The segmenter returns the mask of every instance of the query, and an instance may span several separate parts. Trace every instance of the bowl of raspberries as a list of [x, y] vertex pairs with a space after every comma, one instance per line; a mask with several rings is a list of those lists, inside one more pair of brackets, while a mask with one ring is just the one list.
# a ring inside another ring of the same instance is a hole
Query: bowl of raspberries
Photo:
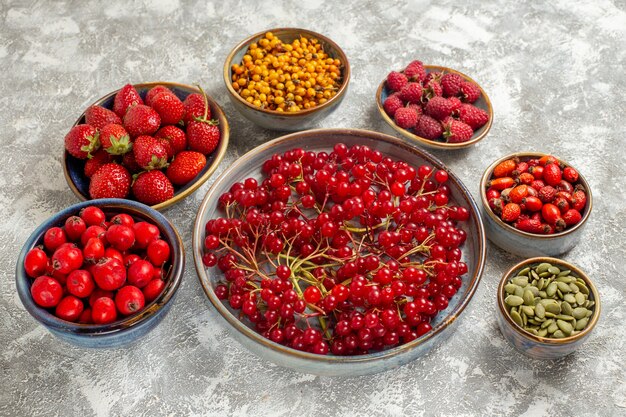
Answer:
[[396, 131], [411, 141], [435, 149], [459, 149], [471, 146], [485, 137], [490, 129], [493, 118], [493, 110], [490, 100], [482, 88], [468, 76], [455, 70], [441, 66], [425, 65], [420, 61], [414, 59], [403, 71], [391, 71], [377, 89], [376, 97], [378, 108], [384, 120]]
[[106, 198], [121, 198], [135, 200], [157, 209], [165, 208], [181, 200], [192, 193], [204, 183], [216, 169], [225, 154], [229, 137], [229, 125], [220, 106], [199, 87], [169, 82], [152, 82], [134, 85], [128, 84], [118, 90], [108, 94], [88, 107], [65, 136], [64, 171], [68, 184], [76, 196], [83, 200]]

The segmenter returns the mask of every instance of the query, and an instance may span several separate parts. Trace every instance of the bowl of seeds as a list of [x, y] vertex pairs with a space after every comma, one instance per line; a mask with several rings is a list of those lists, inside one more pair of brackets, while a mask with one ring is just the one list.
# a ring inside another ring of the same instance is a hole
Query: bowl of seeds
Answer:
[[578, 267], [560, 259], [545, 257], [538, 257], [525, 260], [512, 267], [504, 276], [499, 284], [497, 300], [498, 305], [497, 314], [498, 325], [505, 339], [520, 352], [534, 359], [556, 359], [574, 352], [589, 337], [599, 318], [601, 311], [601, 305], [598, 291], [587, 275]]

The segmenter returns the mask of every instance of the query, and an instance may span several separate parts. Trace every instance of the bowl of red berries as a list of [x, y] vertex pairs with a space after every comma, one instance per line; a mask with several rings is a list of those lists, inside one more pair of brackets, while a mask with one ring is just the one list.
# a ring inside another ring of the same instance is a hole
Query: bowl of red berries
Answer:
[[592, 210], [592, 196], [589, 184], [576, 168], [551, 155], [533, 152], [525, 152], [508, 155], [494, 162], [485, 172], [482, 177], [480, 187], [482, 206], [488, 238], [495, 244], [509, 252], [526, 257], [547, 255], [552, 256], [560, 255], [572, 249], [580, 239], [586, 222]]
[[93, 103], [77, 120], [64, 139], [64, 172], [68, 184], [76, 196], [83, 200], [103, 198], [123, 198], [135, 200], [157, 209], [165, 208], [183, 199], [195, 191], [212, 175], [224, 156], [229, 141], [229, 127], [225, 116], [218, 104], [199, 87], [169, 82], [153, 82], [133, 85], [127, 84], [119, 90], [110, 93]]
[[16, 281], [18, 294], [26, 310], [53, 334], [63, 340], [83, 347], [114, 347], [134, 341], [152, 330], [166, 315], [181, 281], [184, 265], [184, 250], [182, 242], [174, 226], [160, 213], [141, 203], [120, 199], [102, 199], [78, 203], [63, 210], [42, 223], [31, 235], [23, 247], [16, 266]]
[[480, 86], [468, 76], [460, 72], [446, 67], [431, 65], [424, 65], [421, 61], [413, 60], [403, 71], [391, 71], [379, 86], [376, 93], [377, 107], [384, 120], [397, 132], [410, 141], [433, 149], [459, 149], [471, 146], [483, 139], [489, 132], [493, 119], [493, 109], [488, 96]]
[[384, 371], [404, 364], [419, 357], [448, 337], [479, 283], [485, 259], [485, 237], [477, 206], [461, 181], [438, 160], [399, 139], [376, 132], [351, 129], [317, 129], [288, 135], [259, 146], [240, 158], [214, 182], [199, 209], [193, 235], [194, 258], [199, 279], [209, 299], [235, 337], [252, 352], [279, 365], [307, 373], [326, 375], [361, 375]]

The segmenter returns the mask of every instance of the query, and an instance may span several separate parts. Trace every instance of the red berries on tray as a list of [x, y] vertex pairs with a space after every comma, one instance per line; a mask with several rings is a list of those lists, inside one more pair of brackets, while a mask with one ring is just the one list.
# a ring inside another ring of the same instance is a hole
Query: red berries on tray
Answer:
[[135, 220], [132, 216], [122, 213], [109, 217], [98, 207], [90, 206], [85, 208], [77, 215], [68, 218], [63, 227], [52, 227], [45, 232], [42, 245], [31, 249], [25, 257], [24, 266], [26, 274], [33, 279], [30, 291], [36, 304], [51, 311], [55, 315], [64, 320], [89, 324], [106, 324], [141, 311], [149, 303], [157, 298], [165, 287], [163, 277], [167, 276], [170, 258], [170, 244], [159, 238], [160, 232], [157, 226], [148, 222]]
[[85, 160], [84, 175], [89, 178], [89, 195], [92, 199], [101, 198], [132, 198], [149, 205], [156, 205], [172, 198], [176, 190], [192, 181], [206, 166], [208, 157], [218, 146], [221, 136], [217, 120], [213, 120], [206, 95], [194, 93], [187, 96], [183, 102], [171, 89], [161, 85], [155, 86], [146, 93], [145, 101], [134, 87], [128, 83], [115, 95], [112, 110], [96, 105], [89, 107], [85, 112], [84, 123], [73, 127], [65, 138], [65, 148], [72, 157]]
[[506, 159], [494, 167], [491, 180], [487, 183], [486, 196], [490, 209], [505, 222], [522, 231], [537, 234], [551, 234], [563, 231], [580, 222], [587, 202], [587, 190], [578, 182], [579, 174], [574, 168], [566, 166], [553, 156], [546, 155], [522, 160], [518, 158]]

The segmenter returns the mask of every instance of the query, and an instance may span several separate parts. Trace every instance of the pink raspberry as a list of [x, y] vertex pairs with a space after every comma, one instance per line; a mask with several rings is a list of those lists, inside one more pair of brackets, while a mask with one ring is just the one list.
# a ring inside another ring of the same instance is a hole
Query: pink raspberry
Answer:
[[384, 102], [383, 105], [385, 111], [389, 116], [393, 117], [398, 109], [403, 107], [403, 103], [398, 94], [393, 94], [388, 96]]
[[418, 103], [421, 101], [422, 93], [422, 86], [418, 83], [414, 82], [410, 82], [404, 86], [400, 92], [400, 98], [404, 101], [410, 103]]
[[408, 65], [404, 71], [404, 75], [411, 80], [415, 80], [421, 82], [426, 78], [426, 72], [421, 61], [415, 60], [408, 64]]
[[409, 129], [415, 127], [418, 119], [418, 115], [415, 109], [407, 107], [402, 107], [396, 111], [394, 118], [395, 123], [400, 127], [404, 129]]
[[452, 111], [453, 113], [459, 110], [463, 104], [459, 98], [457, 97], [449, 97], [448, 100], [452, 108]]
[[460, 91], [460, 87], [464, 80], [460, 75], [453, 73], [447, 73], [441, 77], [441, 83], [444, 97], [450, 97], [458, 95]]
[[473, 103], [480, 98], [481, 92], [479, 88], [476, 84], [469, 82], [463, 82], [460, 86], [460, 91], [464, 102]]
[[415, 130], [418, 135], [424, 138], [433, 140], [441, 138], [443, 134], [443, 128], [440, 122], [431, 117], [426, 115], [420, 116]]
[[475, 130], [478, 129], [487, 123], [489, 119], [489, 116], [487, 112], [470, 104], [462, 104], [459, 109], [459, 119], [463, 122], [467, 124]]
[[452, 119], [449, 123], [445, 124], [445, 130], [443, 134], [448, 143], [459, 143], [468, 141], [472, 138], [473, 134], [472, 128], [468, 125], [460, 121]]
[[386, 83], [389, 89], [393, 91], [399, 91], [408, 83], [408, 79], [404, 74], [394, 71], [392, 71], [387, 77]]
[[424, 109], [425, 113], [434, 118], [438, 120], [442, 120], [447, 117], [452, 113], [452, 106], [448, 99], [442, 97], [436, 96], [429, 100]]

